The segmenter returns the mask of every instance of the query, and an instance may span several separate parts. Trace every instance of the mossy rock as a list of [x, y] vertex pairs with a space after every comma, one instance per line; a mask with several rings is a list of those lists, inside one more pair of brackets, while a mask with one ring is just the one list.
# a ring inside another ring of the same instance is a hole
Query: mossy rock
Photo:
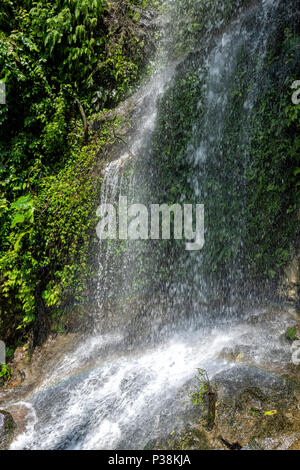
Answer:
[[0, 410], [0, 450], [7, 450], [9, 447], [13, 439], [15, 430], [17, 426], [16, 425], [11, 414], [6, 411]]
[[[217, 424], [219, 433], [229, 442], [238, 441], [242, 447], [249, 446], [254, 449], [251, 441], [255, 440], [257, 446], [265, 447], [271, 439], [280, 439], [286, 436], [291, 436], [295, 433], [298, 426], [298, 413], [297, 384], [287, 378], [281, 377], [272, 373], [241, 364], [232, 370], [221, 372], [216, 379], [220, 386], [219, 394], [220, 400], [217, 407]], [[267, 415], [272, 409], [274, 414]]]

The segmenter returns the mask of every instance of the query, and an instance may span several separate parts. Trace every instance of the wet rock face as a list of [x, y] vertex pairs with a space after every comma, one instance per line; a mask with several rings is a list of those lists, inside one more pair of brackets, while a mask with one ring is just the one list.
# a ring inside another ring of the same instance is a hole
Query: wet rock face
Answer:
[[280, 287], [279, 285], [279, 293], [282, 298], [295, 305], [299, 310], [300, 304], [300, 260], [299, 249], [298, 247], [296, 253], [290, 263], [286, 268]]
[[268, 449], [277, 446], [276, 439], [285, 437], [285, 441], [289, 440], [288, 444], [292, 445], [294, 437], [298, 434], [297, 421], [294, 421], [295, 413], [297, 414], [298, 402], [295, 385], [290, 381], [271, 373], [246, 366], [239, 366], [214, 377], [220, 388], [220, 400], [218, 408], [218, 431], [226, 441], [233, 442], [238, 441], [242, 447]]
[[0, 411], [0, 450], [7, 450], [9, 447], [13, 439], [15, 430], [16, 429], [16, 425], [12, 417], [8, 412], [1, 410]]
[[213, 384], [217, 389], [218, 397], [216, 411], [216, 420], [214, 429], [210, 430], [198, 411], [198, 418], [192, 419], [190, 428], [178, 433], [173, 433], [167, 439], [156, 442], [152, 448], [159, 449], [186, 449], [203, 450], [207, 449], [238, 450], [295, 450], [299, 448], [300, 424], [300, 385], [297, 381], [251, 366], [240, 364], [221, 372], [214, 377]]

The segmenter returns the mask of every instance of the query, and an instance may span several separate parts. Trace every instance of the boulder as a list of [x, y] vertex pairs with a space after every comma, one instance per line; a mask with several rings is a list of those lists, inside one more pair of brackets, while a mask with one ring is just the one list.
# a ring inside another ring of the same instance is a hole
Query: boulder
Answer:
[[13, 439], [15, 430], [16, 429], [16, 425], [11, 414], [6, 411], [0, 410], [0, 450], [7, 450], [9, 447]]

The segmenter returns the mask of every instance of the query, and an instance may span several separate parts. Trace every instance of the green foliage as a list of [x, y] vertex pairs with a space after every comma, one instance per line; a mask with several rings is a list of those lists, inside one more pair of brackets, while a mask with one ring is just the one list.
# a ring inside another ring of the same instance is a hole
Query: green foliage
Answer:
[[193, 124], [196, 120], [201, 120], [202, 112], [199, 108], [198, 103], [201, 96], [203, 83], [199, 79], [197, 72], [185, 70], [185, 73], [178, 76], [175, 83], [165, 95], [162, 99], [154, 137], [153, 150], [154, 154], [153, 161], [154, 171], [158, 178], [161, 178], [162, 188], [158, 197], [158, 203], [162, 200], [169, 204], [178, 202], [184, 193], [186, 199], [192, 196], [191, 190], [188, 186], [187, 181], [190, 170], [190, 166], [186, 158], [186, 149], [191, 139], [193, 132], [192, 130]]
[[104, 0], [9, 1], [5, 0], [0, 13], [0, 79], [6, 82], [7, 104], [0, 107], [0, 337], [12, 345], [32, 330], [35, 336], [55, 325], [60, 330], [64, 325], [64, 310], [80, 303], [85, 296], [88, 279], [94, 276], [87, 256], [94, 241], [95, 219], [93, 215], [101, 184], [99, 158], [104, 158], [103, 150], [114, 141], [112, 130], [117, 123], [104, 124], [99, 137], [91, 139], [87, 148], [82, 129], [82, 108], [87, 120], [98, 111], [113, 106], [123, 98], [137, 80], [145, 64], [146, 40], [139, 27], [138, 18], [146, 4], [145, 0], [108, 1]]
[[168, 19], [164, 36], [172, 40], [168, 46], [168, 53], [173, 57], [179, 57], [195, 50], [204, 45], [207, 39], [218, 33], [221, 29], [236, 13], [241, 7], [246, 5], [251, 0], [227, 0], [223, 1], [209, 0], [175, 0], [162, 5]]
[[289, 341], [293, 342], [298, 339], [299, 339], [298, 335], [298, 331], [296, 327], [292, 327], [294, 328], [287, 328], [286, 333], [285, 332], [286, 337]]
[[[94, 177], [97, 165], [96, 152], [100, 147], [95, 148], [91, 145], [88, 150], [85, 146], [80, 149], [75, 146], [73, 157], [58, 173], [42, 178], [37, 185], [35, 179], [43, 170], [41, 163], [37, 161], [32, 171], [29, 184], [38, 188], [38, 195], [23, 196], [10, 206], [11, 218], [11, 231], [6, 241], [8, 248], [0, 259], [4, 275], [2, 290], [4, 298], [10, 299], [13, 294], [22, 307], [22, 314], [17, 328], [25, 327], [36, 319], [38, 297], [42, 298], [46, 309], [54, 306], [58, 308], [72, 301], [77, 303], [81, 300], [85, 285], [84, 280], [89, 274], [87, 260], [92, 228], [96, 225], [92, 215], [96, 200], [90, 194], [98, 195], [102, 179]], [[105, 144], [109, 144], [109, 139], [106, 135]]]
[[262, 414], [263, 413], [262, 410], [254, 407], [252, 407], [251, 409], [250, 407], [248, 414], [250, 415], [248, 416], [256, 417], [260, 417]]
[[[173, 82], [161, 100], [157, 126], [153, 140], [153, 168], [148, 172], [154, 175], [155, 194], [157, 199], [169, 202], [204, 203], [206, 222], [206, 243], [201, 255], [201, 273], [207, 282], [211, 280], [211, 290], [224, 281], [228, 289], [228, 280], [232, 279], [230, 288], [233, 292], [236, 286], [238, 295], [249, 287], [245, 280], [261, 289], [272, 286], [282, 273], [291, 256], [290, 249], [295, 242], [298, 233], [299, 183], [300, 107], [292, 103], [292, 83], [299, 75], [299, 37], [280, 25], [274, 40], [270, 41], [267, 60], [260, 75], [264, 83], [257, 92], [256, 101], [252, 113], [245, 113], [245, 98], [256, 86], [258, 77], [249, 75], [249, 70], [256, 70], [257, 58], [242, 49], [226, 89], [232, 91], [231, 98], [227, 103], [222, 132], [224, 138], [216, 144], [211, 142], [208, 151], [209, 156], [203, 164], [193, 167], [188, 154], [195, 152], [202, 140], [208, 137], [202, 133], [205, 126], [198, 125], [203, 119], [206, 108], [202, 77], [206, 75], [202, 52], [194, 52], [181, 65]], [[197, 175], [199, 184], [198, 199], [193, 201], [194, 190], [191, 186], [190, 174]], [[174, 242], [172, 251], [168, 248], [165, 252], [164, 260], [171, 252], [175, 264], [176, 250]], [[182, 275], [186, 279], [190, 274], [190, 270], [185, 270]], [[181, 246], [177, 258], [183, 259]], [[194, 284], [195, 273], [191, 275]]]
[[[277, 277], [289, 260], [291, 245], [296, 238], [298, 223], [298, 215], [300, 195], [300, 188], [299, 175], [297, 170], [298, 166], [300, 147], [300, 107], [292, 103], [292, 89], [293, 77], [300, 73], [298, 48], [295, 44], [296, 36], [292, 42], [289, 34], [286, 30], [283, 40], [276, 50], [270, 51], [268, 68], [271, 75], [270, 88], [260, 95], [253, 123], [253, 136], [251, 146], [251, 161], [246, 174], [249, 184], [248, 192], [249, 196], [249, 216], [247, 248], [249, 252], [249, 265], [255, 276], [259, 274], [272, 279]], [[282, 78], [274, 71], [286, 68], [288, 63], [288, 69], [287, 76]]]
[[264, 415], [265, 417], [270, 416], [274, 416], [278, 414], [278, 411], [276, 410], [271, 410], [264, 413]]

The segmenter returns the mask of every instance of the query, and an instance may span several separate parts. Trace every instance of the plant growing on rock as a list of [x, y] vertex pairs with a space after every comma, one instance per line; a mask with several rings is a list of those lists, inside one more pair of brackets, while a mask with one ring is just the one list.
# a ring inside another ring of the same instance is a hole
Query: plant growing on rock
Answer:
[[213, 429], [215, 425], [216, 406], [217, 392], [216, 388], [211, 382], [208, 375], [207, 371], [203, 369], [197, 368], [197, 374], [195, 377], [196, 382], [195, 389], [191, 394], [191, 398], [193, 405], [199, 405], [203, 412], [207, 407], [207, 425], [209, 430]]

